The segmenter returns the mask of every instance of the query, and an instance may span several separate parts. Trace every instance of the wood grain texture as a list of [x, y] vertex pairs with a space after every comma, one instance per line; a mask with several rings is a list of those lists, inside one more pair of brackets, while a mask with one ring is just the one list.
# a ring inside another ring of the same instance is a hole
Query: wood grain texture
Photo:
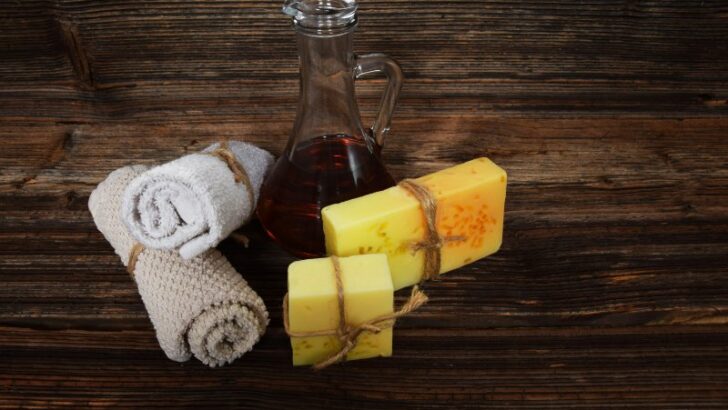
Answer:
[[[294, 118], [297, 88], [296, 56], [291, 31], [276, 2], [214, 1], [27, 0], [0, 2], [0, 285], [0, 408], [90, 407], [397, 408], [728, 408], [728, 14], [724, 1], [371, 1], [363, 4], [356, 51], [388, 53], [402, 63], [407, 78], [384, 159], [396, 178], [417, 176], [479, 156], [488, 156], [509, 172], [505, 239], [499, 254], [447, 274], [443, 281], [425, 285], [432, 302], [397, 324], [394, 358], [352, 362], [316, 373], [290, 366], [290, 351], [280, 318], [286, 266], [294, 259], [269, 243], [255, 222], [243, 230], [254, 240], [247, 251], [226, 240], [220, 247], [266, 302], [273, 318], [268, 333], [252, 352], [229, 367], [211, 370], [194, 361], [178, 364], [165, 359], [134, 286], [116, 256], [95, 228], [85, 205], [92, 188], [112, 170], [131, 163], [155, 164], [199, 149], [222, 138], [245, 139], [279, 154]], [[382, 84], [376, 80], [359, 83], [362, 112], [371, 119]]]
[[[666, 115], [724, 115], [728, 109], [728, 40], [728, 6], [721, 0], [665, 1], [472, 1], [450, 2], [369, 1], [362, 5], [361, 28], [355, 47], [360, 52], [378, 51], [390, 54], [402, 62], [407, 80], [398, 112], [415, 115], [459, 112], [486, 113], [496, 110], [502, 115], [528, 115], [537, 110], [569, 115], [610, 115], [615, 113]], [[266, 115], [294, 110], [297, 69], [294, 39], [286, 18], [279, 12], [280, 2], [160, 0], [52, 1], [27, 0], [2, 6], [3, 62], [0, 66], [0, 106], [8, 120], [83, 122], [102, 120], [207, 122], [212, 121], [237, 121], [239, 114]], [[365, 108], [374, 105], [380, 84], [362, 81], [360, 91]]]

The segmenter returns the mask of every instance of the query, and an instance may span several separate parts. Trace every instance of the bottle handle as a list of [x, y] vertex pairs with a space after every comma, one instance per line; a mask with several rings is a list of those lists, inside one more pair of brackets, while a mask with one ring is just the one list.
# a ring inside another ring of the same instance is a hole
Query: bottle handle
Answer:
[[370, 53], [372, 54], [358, 55], [355, 58], [355, 68], [354, 73], [356, 79], [365, 78], [378, 74], [383, 74], [387, 79], [387, 84], [381, 99], [376, 117], [371, 129], [376, 142], [379, 146], [383, 145], [384, 139], [390, 128], [392, 115], [394, 111], [398, 97], [403, 81], [403, 75], [400, 67], [398, 63], [386, 55], [381, 53]]

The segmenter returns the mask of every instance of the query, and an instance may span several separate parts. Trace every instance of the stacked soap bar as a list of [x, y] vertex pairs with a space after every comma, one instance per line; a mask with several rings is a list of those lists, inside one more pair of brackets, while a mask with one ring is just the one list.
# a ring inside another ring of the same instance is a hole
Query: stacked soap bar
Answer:
[[[425, 214], [419, 201], [407, 190], [397, 185], [389, 189], [323, 208], [322, 213], [327, 253], [340, 256], [375, 253], [386, 253], [395, 290], [417, 283], [422, 279], [425, 260], [425, 251], [417, 246], [427, 235]], [[447, 272], [496, 252], [502, 243], [505, 195], [507, 179], [506, 172], [487, 158], [480, 158], [413, 180], [428, 190], [437, 203], [436, 225], [439, 236], [444, 242], [440, 250], [441, 260], [439, 273]]]
[[[371, 254], [339, 258], [339, 269], [343, 292], [345, 318], [340, 317], [334, 265], [331, 258], [308, 259], [295, 262], [290, 265], [288, 271], [288, 327], [291, 334], [321, 333], [332, 331], [330, 335], [291, 337], [294, 365], [305, 365], [318, 363], [332, 356], [341, 349], [341, 343], [334, 333], [343, 319], [348, 326], [354, 326], [393, 313], [393, 287], [386, 256], [382, 254]], [[356, 340], [356, 346], [346, 356], [346, 360], [362, 359], [379, 356], [392, 356], [392, 328], [388, 327], [376, 334], [365, 331]]]

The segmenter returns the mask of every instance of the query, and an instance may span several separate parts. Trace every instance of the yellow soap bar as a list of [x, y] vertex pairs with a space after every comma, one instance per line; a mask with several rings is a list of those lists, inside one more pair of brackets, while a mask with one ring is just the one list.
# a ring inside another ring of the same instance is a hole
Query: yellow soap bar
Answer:
[[[320, 258], [293, 262], [288, 269], [288, 313], [289, 329], [291, 333], [300, 333], [336, 330], [339, 325], [340, 316], [333, 264], [331, 258]], [[339, 258], [346, 320], [347, 325], [356, 326], [364, 322], [393, 313], [393, 287], [387, 260], [385, 254], [372, 254]], [[333, 335], [322, 336], [291, 337], [294, 365], [309, 365], [325, 360], [341, 349], [340, 339]], [[380, 356], [392, 356], [392, 328], [388, 327], [376, 334], [365, 331], [357, 339], [356, 347], [347, 354], [346, 360], [362, 359]]]
[[[395, 290], [418, 283], [422, 277], [426, 251], [416, 249], [416, 244], [424, 240], [426, 233], [426, 219], [418, 200], [404, 188], [396, 186], [391, 188], [347, 201], [325, 207], [322, 212], [327, 252], [332, 255], [344, 256], [373, 253], [383, 253], [387, 254]], [[487, 158], [480, 158], [418, 178], [414, 181], [427, 188], [437, 201], [437, 213], [436, 224], [438, 235], [446, 240], [441, 250], [441, 267], [439, 273], [447, 272], [496, 252], [501, 247], [503, 228], [507, 176], [505, 171]]]

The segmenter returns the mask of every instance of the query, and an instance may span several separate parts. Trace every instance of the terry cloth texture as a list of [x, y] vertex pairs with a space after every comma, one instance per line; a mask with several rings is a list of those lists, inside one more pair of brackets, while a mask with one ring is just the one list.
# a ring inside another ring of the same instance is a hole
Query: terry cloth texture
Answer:
[[170, 250], [177, 249], [184, 259], [191, 259], [214, 247], [248, 220], [253, 214], [263, 180], [273, 163], [273, 156], [265, 150], [243, 142], [231, 141], [227, 143], [227, 149], [246, 174], [249, 185], [238, 180], [229, 165], [219, 157], [210, 154], [221, 146], [216, 143], [200, 153], [188, 155], [148, 170], [133, 180], [124, 192], [122, 204], [122, 217], [128, 229], [136, 240], [147, 248]]

